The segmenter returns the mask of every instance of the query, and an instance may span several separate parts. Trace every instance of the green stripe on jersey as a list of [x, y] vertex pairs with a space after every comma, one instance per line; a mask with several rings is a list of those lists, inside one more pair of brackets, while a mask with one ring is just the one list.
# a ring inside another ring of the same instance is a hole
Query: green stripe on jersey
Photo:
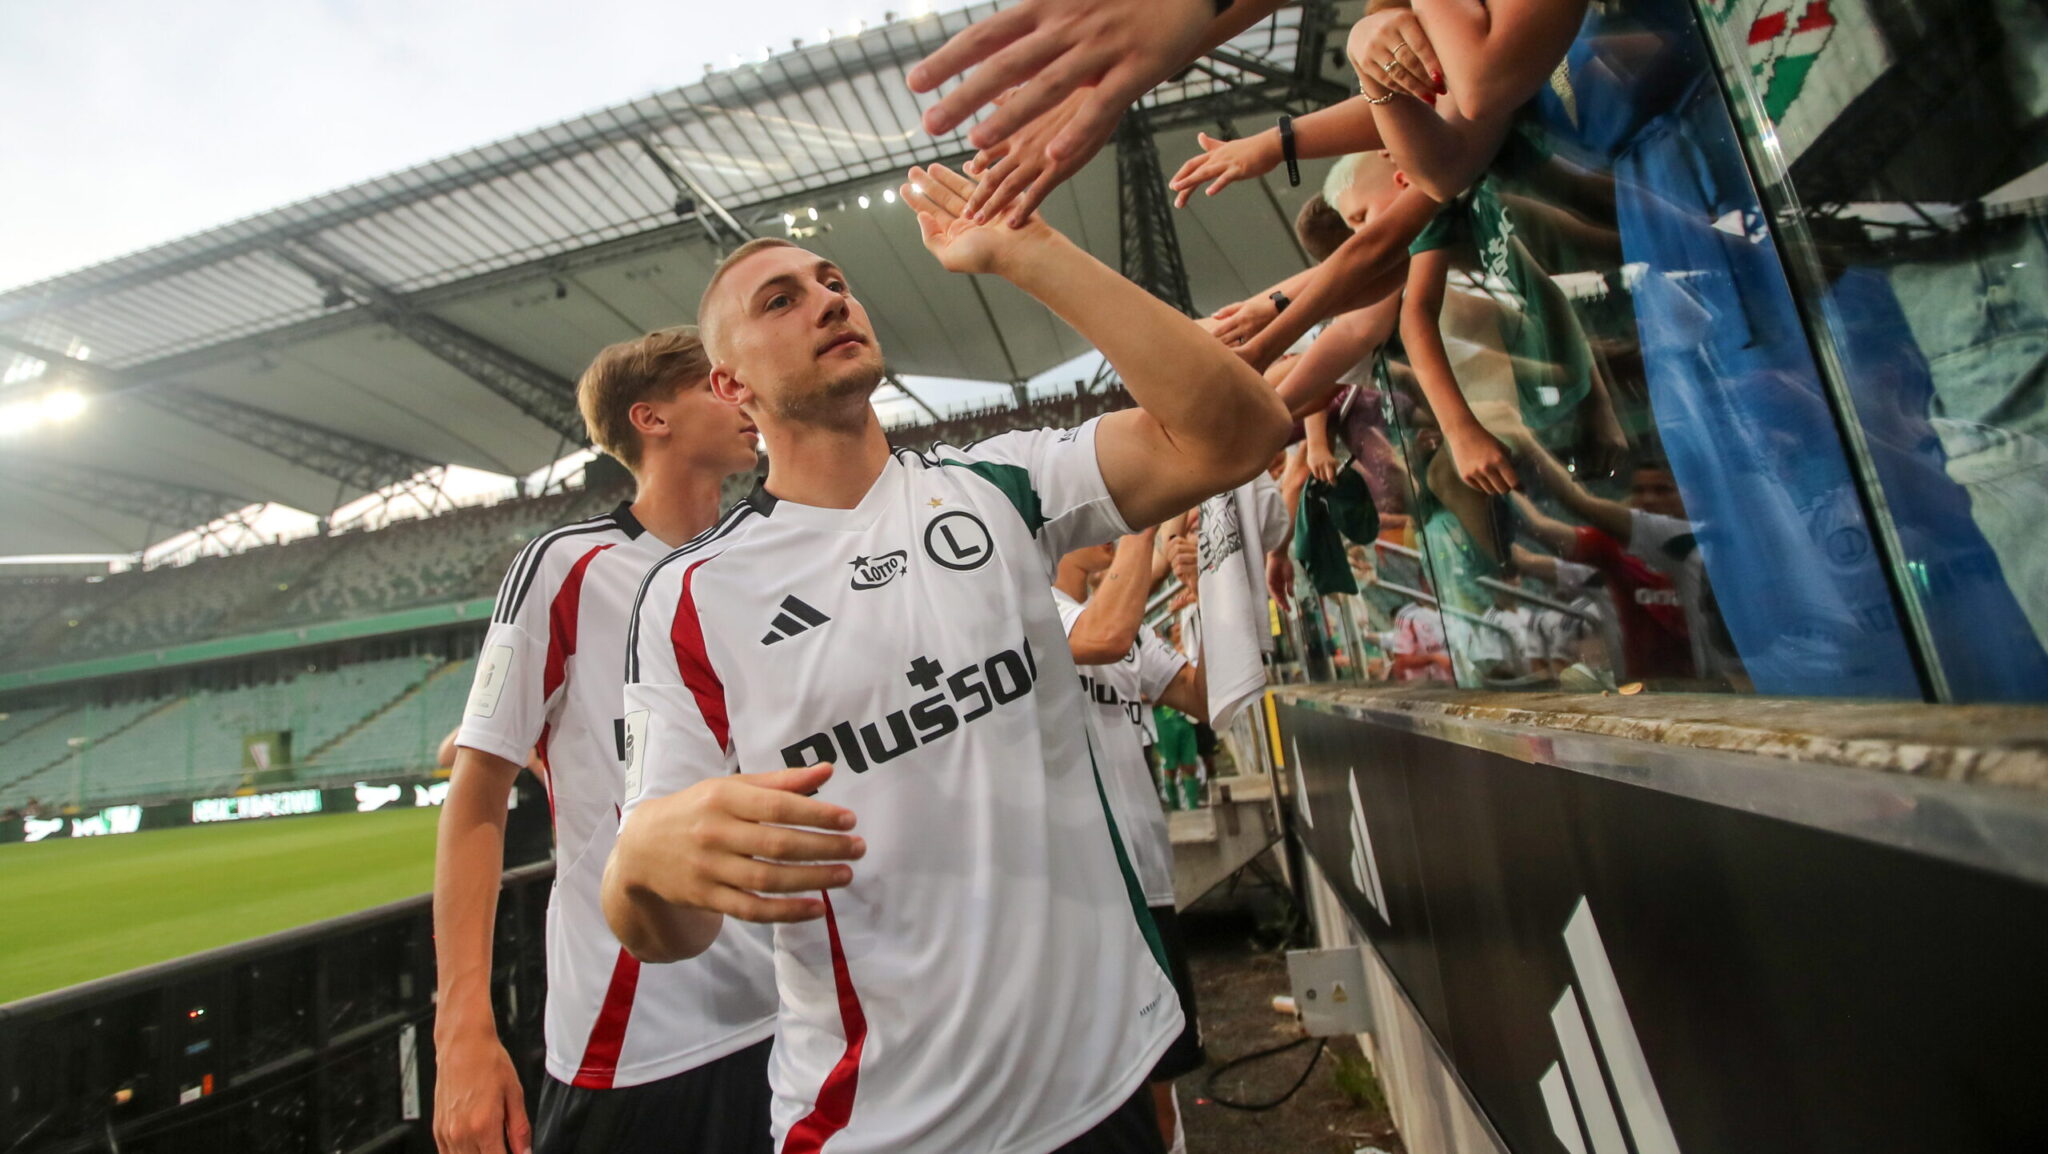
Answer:
[[1171, 974], [1163, 943], [1140, 884], [1131, 865], [1097, 768], [1090, 738], [1088, 745], [1092, 773], [1118, 865], [1123, 877], [1133, 914], [1155, 960], [1163, 973]]
[[1014, 507], [1034, 538], [1046, 521], [1028, 469], [1014, 464], [983, 461], [970, 462], [952, 459], [941, 459], [940, 465], [964, 468], [982, 477], [998, 488]]

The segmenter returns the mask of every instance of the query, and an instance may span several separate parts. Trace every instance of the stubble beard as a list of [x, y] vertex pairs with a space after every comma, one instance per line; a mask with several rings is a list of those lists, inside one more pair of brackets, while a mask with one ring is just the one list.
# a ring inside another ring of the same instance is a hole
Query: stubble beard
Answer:
[[767, 407], [776, 418], [788, 422], [828, 428], [856, 428], [868, 419], [869, 399], [884, 380], [884, 370], [878, 359], [871, 363], [865, 361], [823, 373], [817, 387], [806, 391], [801, 395], [772, 398]]

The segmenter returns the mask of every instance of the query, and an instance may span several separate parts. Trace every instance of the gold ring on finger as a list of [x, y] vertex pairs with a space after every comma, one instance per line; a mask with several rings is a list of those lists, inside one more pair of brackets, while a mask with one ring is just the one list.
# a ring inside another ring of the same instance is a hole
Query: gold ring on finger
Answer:
[[1382, 62], [1380, 66], [1384, 72], [1391, 73], [1397, 66], [1397, 62], [1395, 58], [1391, 57], [1388, 61]]

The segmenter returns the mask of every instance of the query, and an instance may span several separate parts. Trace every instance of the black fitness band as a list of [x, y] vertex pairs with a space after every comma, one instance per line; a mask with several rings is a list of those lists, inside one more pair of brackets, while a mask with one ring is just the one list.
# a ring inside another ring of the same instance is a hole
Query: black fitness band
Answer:
[[1291, 115], [1282, 115], [1278, 122], [1278, 131], [1280, 136], [1288, 180], [1290, 187], [1300, 187], [1300, 175]]

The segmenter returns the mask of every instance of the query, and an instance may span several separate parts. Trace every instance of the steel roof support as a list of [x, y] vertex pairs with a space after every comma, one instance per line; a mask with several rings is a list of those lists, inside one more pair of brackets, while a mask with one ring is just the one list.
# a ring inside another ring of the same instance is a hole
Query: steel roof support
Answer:
[[921, 397], [909, 389], [895, 373], [885, 370], [884, 375], [886, 382], [892, 386], [900, 393], [924, 410], [935, 422], [941, 419], [939, 413], [927, 402]]
[[135, 374], [88, 362], [0, 333], [0, 345], [47, 362], [53, 375], [69, 374], [84, 379], [107, 397], [139, 400], [169, 414], [220, 431], [299, 466], [366, 491], [373, 491], [437, 466], [435, 462], [346, 434], [212, 395], [176, 382], [153, 387], [137, 379]]
[[1118, 178], [1121, 271], [1126, 277], [1186, 314], [1194, 314], [1192, 296], [1174, 222], [1171, 195], [1162, 171], [1153, 133], [1144, 112], [1135, 109], [1126, 114], [1114, 137]]
[[143, 390], [133, 395], [160, 410], [229, 435], [245, 443], [368, 493], [438, 467], [436, 462], [292, 418], [213, 396], [187, 386]]
[[522, 413], [580, 445], [587, 433], [575, 401], [574, 383], [462, 328], [415, 307], [405, 295], [391, 291], [340, 254], [311, 238], [302, 238], [273, 252], [314, 279], [317, 284], [337, 286], [342, 292], [361, 302], [373, 315], [427, 351], [518, 408]]
[[10, 453], [0, 457], [0, 480], [89, 504], [101, 506], [150, 524], [152, 542], [159, 526], [169, 532], [192, 530], [234, 513], [256, 501], [243, 497], [24, 454]]
[[[678, 164], [672, 161], [654, 141], [645, 136], [637, 136], [636, 140], [649, 159], [669, 180], [679, 195], [678, 216], [682, 215], [681, 197], [686, 196], [695, 202], [695, 214], [710, 241], [722, 250], [742, 244], [755, 235], [731, 212]], [[721, 230], [730, 234], [730, 240], [721, 237]]]

